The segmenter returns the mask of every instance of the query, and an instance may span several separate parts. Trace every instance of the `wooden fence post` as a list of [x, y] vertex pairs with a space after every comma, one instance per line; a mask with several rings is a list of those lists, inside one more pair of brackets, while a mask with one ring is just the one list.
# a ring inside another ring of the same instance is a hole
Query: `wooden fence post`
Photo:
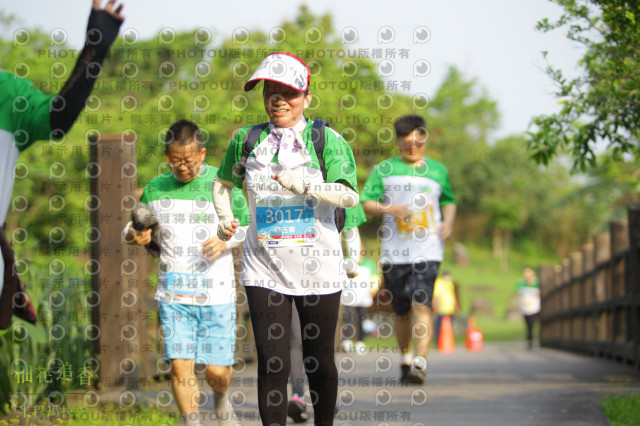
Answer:
[[91, 275], [93, 293], [96, 298], [92, 313], [95, 334], [94, 349], [99, 361], [99, 387], [104, 388], [137, 388], [140, 378], [152, 376], [153, 366], [142, 359], [154, 355], [145, 349], [148, 343], [147, 322], [146, 290], [143, 283], [148, 283], [149, 263], [145, 249], [129, 250], [122, 244], [121, 231], [130, 218], [130, 211], [136, 199], [133, 193], [137, 189], [136, 142], [135, 135], [117, 135], [89, 136], [90, 163], [87, 167], [91, 188], [90, 212], [93, 235], [92, 240], [92, 258], [87, 264], [87, 273]]
[[[592, 243], [584, 244], [580, 252], [571, 253], [568, 259], [563, 259], [553, 273], [541, 268], [540, 275], [546, 286], [543, 290], [543, 328], [541, 335], [545, 345], [586, 352], [626, 362], [631, 362], [640, 368], [640, 203], [628, 205], [628, 221], [612, 220], [609, 224], [609, 232], [595, 235]], [[555, 289], [549, 289], [547, 275], [555, 280]]]
[[[571, 279], [570, 260], [566, 258], [561, 261], [562, 270], [561, 273], [562, 280], [563, 308], [563, 312], [569, 312], [573, 304], [571, 297]], [[567, 340], [571, 338], [571, 319], [565, 315], [562, 321], [562, 327], [563, 343], [566, 344]]]
[[[563, 269], [561, 265], [556, 265], [554, 269], [555, 277], [556, 297], [556, 304], [558, 310], [557, 313], [560, 313], [564, 311], [564, 306], [563, 273]], [[555, 322], [555, 335], [560, 344], [564, 337], [564, 325], [562, 319], [557, 319]]]
[[541, 306], [540, 337], [540, 342], [541, 346], [546, 346], [550, 338], [553, 338], [553, 324], [549, 322], [549, 318], [556, 310], [554, 302], [555, 294], [553, 291], [555, 288], [555, 275], [553, 266], [547, 265], [542, 265], [539, 269], [538, 273], [541, 289], [541, 296], [542, 302]]
[[616, 297], [625, 295], [624, 277], [625, 263], [625, 258], [617, 258], [615, 257], [629, 247], [629, 234], [627, 221], [621, 220], [610, 220], [611, 240], [611, 250], [612, 258], [616, 260], [612, 266], [612, 291], [611, 295], [615, 298]]
[[640, 203], [637, 203], [628, 205], [628, 211], [629, 253], [627, 265], [628, 270], [626, 287], [627, 293], [630, 297], [632, 301], [631, 312], [631, 318], [632, 316], [630, 335], [634, 350], [634, 364], [638, 369], [640, 366]]
[[[595, 302], [595, 281], [593, 271], [595, 267], [594, 243], [587, 243], [582, 246], [583, 260], [584, 285], [583, 289], [584, 293], [584, 306], [589, 307], [588, 312], [584, 317], [585, 337], [586, 346], [590, 346], [592, 342], [596, 339], [597, 334], [597, 316], [593, 314], [592, 308]], [[591, 349], [586, 349], [590, 352], [591, 352]]]
[[625, 257], [620, 254], [629, 248], [629, 236], [627, 222], [624, 220], [610, 220], [611, 244], [612, 257], [611, 262], [611, 300], [612, 302], [610, 323], [612, 352], [616, 342], [623, 342], [627, 340], [630, 319], [628, 309], [619, 305], [619, 301], [626, 297], [625, 290]]
[[[611, 258], [610, 234], [607, 231], [596, 235], [594, 239], [594, 249], [596, 269], [595, 278], [595, 294], [596, 302], [600, 307], [610, 297], [608, 293], [610, 278], [609, 269], [605, 266], [605, 262]], [[601, 307], [597, 314], [597, 343], [596, 354], [602, 354], [603, 346], [608, 337], [608, 315], [607, 310]]]
[[571, 340], [578, 341], [584, 341], [584, 317], [577, 311], [584, 306], [584, 287], [582, 278], [583, 272], [583, 256], [581, 252], [574, 252], [569, 254], [570, 266], [571, 312], [572, 312], [571, 325]]

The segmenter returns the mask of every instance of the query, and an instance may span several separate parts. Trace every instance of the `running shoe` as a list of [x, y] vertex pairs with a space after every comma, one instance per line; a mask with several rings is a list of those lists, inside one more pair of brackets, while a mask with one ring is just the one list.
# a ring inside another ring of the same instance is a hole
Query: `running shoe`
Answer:
[[294, 394], [288, 404], [288, 411], [287, 409], [288, 416], [292, 418], [295, 423], [302, 423], [308, 420], [308, 414], [306, 411], [306, 404], [304, 400], [298, 395]]

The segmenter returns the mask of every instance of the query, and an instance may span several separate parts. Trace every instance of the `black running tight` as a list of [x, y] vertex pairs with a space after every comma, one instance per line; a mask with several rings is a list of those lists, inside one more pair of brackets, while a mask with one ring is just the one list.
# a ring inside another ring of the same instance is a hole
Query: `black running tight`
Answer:
[[263, 425], [285, 425], [287, 418], [287, 386], [290, 367], [290, 338], [292, 303], [295, 303], [299, 314], [302, 333], [304, 364], [308, 379], [314, 411], [315, 425], [332, 425], [337, 396], [338, 376], [334, 358], [334, 343], [341, 292], [319, 296], [288, 296], [266, 288], [245, 286], [258, 353], [258, 392], [259, 410]]

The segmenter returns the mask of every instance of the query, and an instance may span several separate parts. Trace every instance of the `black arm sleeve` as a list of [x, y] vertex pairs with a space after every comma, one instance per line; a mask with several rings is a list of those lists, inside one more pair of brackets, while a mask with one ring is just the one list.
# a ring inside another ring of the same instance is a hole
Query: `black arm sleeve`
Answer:
[[84, 107], [85, 103], [91, 92], [96, 79], [100, 73], [103, 61], [107, 55], [109, 48], [117, 36], [122, 21], [103, 10], [92, 10], [88, 22], [85, 45], [70, 76], [58, 95], [54, 100], [51, 107], [50, 122], [54, 137], [61, 138], [69, 130]]

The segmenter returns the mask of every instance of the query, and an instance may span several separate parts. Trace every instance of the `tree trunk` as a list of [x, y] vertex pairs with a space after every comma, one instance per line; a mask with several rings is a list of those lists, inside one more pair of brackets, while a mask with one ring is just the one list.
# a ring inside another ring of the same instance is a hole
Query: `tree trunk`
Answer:
[[502, 232], [497, 228], [495, 228], [493, 234], [492, 249], [493, 257], [497, 259], [500, 259], [502, 254]]
[[504, 272], [508, 271], [509, 265], [509, 256], [510, 248], [512, 237], [512, 230], [504, 230], [503, 233], [503, 244], [502, 251], [500, 259], [501, 268]]

